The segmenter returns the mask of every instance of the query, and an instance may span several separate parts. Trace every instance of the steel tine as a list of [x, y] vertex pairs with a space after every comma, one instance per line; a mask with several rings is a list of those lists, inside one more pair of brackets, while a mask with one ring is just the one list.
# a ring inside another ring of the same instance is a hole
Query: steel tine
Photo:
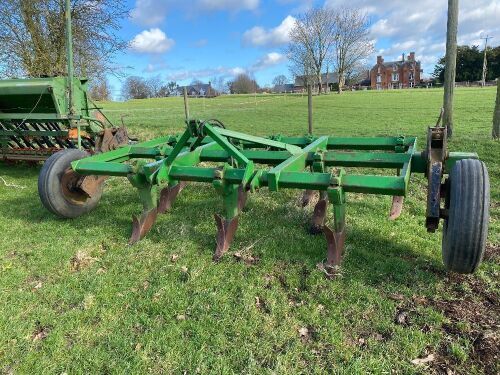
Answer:
[[327, 261], [326, 266], [332, 267], [339, 266], [341, 262], [342, 256], [344, 252], [345, 234], [345, 229], [339, 232], [335, 232], [330, 228], [326, 224], [323, 229], [327, 242]]
[[184, 181], [180, 181], [178, 184], [173, 187], [167, 187], [161, 190], [160, 194], [160, 198], [158, 208], [158, 214], [164, 214], [170, 210], [177, 196], [184, 188], [188, 183]]
[[132, 233], [129, 241], [129, 245], [132, 245], [136, 243], [146, 236], [146, 234], [150, 231], [156, 220], [158, 211], [156, 207], [153, 209], [142, 213], [140, 217], [134, 215], [132, 219], [133, 226], [132, 227]]
[[234, 217], [233, 219], [227, 220], [221, 216], [215, 213], [214, 217], [216, 222], [217, 228], [217, 244], [215, 252], [213, 258], [214, 261], [219, 261], [228, 249], [234, 238], [234, 236], [238, 226], [238, 216]]
[[390, 209], [389, 219], [392, 220], [396, 220], [401, 215], [403, 207], [404, 197], [402, 196], [393, 196], [391, 210]]

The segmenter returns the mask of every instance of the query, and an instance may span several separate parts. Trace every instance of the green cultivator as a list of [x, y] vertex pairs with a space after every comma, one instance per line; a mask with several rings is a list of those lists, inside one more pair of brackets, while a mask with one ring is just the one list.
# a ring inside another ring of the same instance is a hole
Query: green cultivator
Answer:
[[[39, 180], [39, 192], [43, 203], [51, 211], [60, 217], [75, 217], [87, 212], [97, 205], [102, 192], [95, 182], [107, 176], [125, 176], [137, 190], [143, 206], [142, 215], [134, 217], [130, 245], [142, 239], [152, 227], [158, 215], [167, 212], [185, 185], [193, 181], [211, 184], [223, 200], [224, 213], [215, 215], [217, 230], [214, 260], [219, 260], [228, 249], [237, 230], [239, 218], [249, 193], [266, 187], [272, 191], [289, 188], [304, 189], [303, 204], [307, 205], [314, 191], [318, 191], [321, 197], [314, 209], [311, 225], [311, 233], [325, 233], [327, 245], [327, 266], [336, 266], [340, 264], [346, 234], [345, 225], [346, 193], [380, 194], [394, 196], [390, 218], [395, 219], [400, 215], [412, 173], [424, 173], [428, 181], [426, 224], [428, 231], [433, 232], [438, 228], [440, 219], [444, 219], [443, 240], [443, 257], [446, 268], [457, 272], [472, 273], [479, 265], [484, 251], [488, 225], [489, 183], [486, 168], [477, 158], [477, 154], [446, 152], [446, 128], [430, 127], [425, 151], [416, 151], [416, 137], [341, 138], [324, 136], [298, 138], [277, 136], [265, 138], [248, 135], [227, 129], [218, 120], [188, 121], [186, 131], [181, 136], [168, 136], [88, 157], [75, 150], [66, 150], [52, 156], [44, 165]], [[345, 171], [347, 167], [362, 168], [392, 169], [395, 175], [352, 174]], [[331, 206], [334, 220], [328, 224], [327, 210]]]

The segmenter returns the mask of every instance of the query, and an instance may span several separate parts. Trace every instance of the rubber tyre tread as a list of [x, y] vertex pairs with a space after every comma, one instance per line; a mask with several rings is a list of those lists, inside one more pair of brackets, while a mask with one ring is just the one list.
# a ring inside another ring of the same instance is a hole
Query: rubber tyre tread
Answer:
[[449, 189], [446, 206], [448, 210], [448, 218], [444, 221], [442, 248], [442, 257], [446, 269], [454, 272], [467, 274], [475, 272], [482, 260], [486, 244], [489, 216], [490, 192], [490, 186], [488, 172], [484, 163], [475, 159], [464, 159], [456, 162], [450, 174], [449, 181]]
[[64, 218], [76, 218], [89, 212], [97, 206], [102, 196], [102, 186], [93, 197], [88, 199], [84, 203], [77, 204], [65, 198], [61, 186], [61, 179], [65, 171], [71, 166], [71, 162], [82, 159], [89, 156], [87, 152], [76, 149], [65, 149], [54, 154], [46, 160], [40, 172], [38, 179], [38, 191], [40, 199], [45, 208], [59, 217]]

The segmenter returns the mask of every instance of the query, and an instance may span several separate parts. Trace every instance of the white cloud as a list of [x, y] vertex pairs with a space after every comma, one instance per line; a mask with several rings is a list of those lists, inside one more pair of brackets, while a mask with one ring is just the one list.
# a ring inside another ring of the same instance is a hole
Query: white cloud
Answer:
[[250, 67], [250, 72], [254, 72], [266, 69], [272, 66], [280, 64], [286, 61], [287, 59], [285, 55], [276, 52], [272, 52], [265, 55], [265, 56], [260, 59]]
[[189, 80], [206, 78], [210, 78], [215, 76], [234, 77], [244, 73], [251, 74], [261, 71], [282, 63], [286, 61], [286, 56], [276, 52], [272, 52], [265, 55], [246, 68], [238, 67], [225, 67], [221, 66], [214, 68], [208, 68], [196, 70], [177, 70], [167, 74], [167, 80]]
[[254, 10], [258, 8], [260, 0], [197, 0], [199, 6], [205, 9], [210, 10], [226, 10], [230, 11], [235, 12], [242, 10]]
[[160, 24], [165, 18], [170, 1], [144, 0], [136, 0], [134, 9], [132, 9], [131, 13], [131, 17], [133, 21], [139, 24], [148, 26], [152, 26]]
[[248, 30], [243, 34], [243, 38], [242, 40], [244, 45], [261, 46], [276, 46], [288, 43], [290, 39], [289, 35], [295, 23], [296, 19], [289, 14], [277, 27], [267, 30], [260, 26], [256, 26]]
[[[426, 75], [431, 73], [437, 60], [445, 54], [445, 47], [447, 16], [447, 0], [421, 0], [417, 2], [405, 0], [381, 0], [376, 2], [371, 0], [349, 0], [349, 6], [360, 8], [364, 9], [373, 21], [370, 30], [372, 38], [389, 45], [390, 47], [376, 51], [388, 60], [400, 58], [401, 54], [415, 51], [418, 59], [423, 63]], [[460, 0], [458, 39], [459, 44], [482, 44], [480, 37], [481, 33], [487, 33], [491, 35], [500, 35], [500, 0], [495, 0]], [[329, 7], [339, 7], [345, 5], [345, 0], [325, 0], [325, 5]], [[500, 36], [496, 42], [493, 38], [493, 43], [498, 45], [500, 41]]]
[[175, 8], [183, 11], [188, 14], [195, 14], [201, 11], [228, 11], [234, 13], [241, 11], [254, 11], [260, 6], [260, 0], [195, 0], [189, 1], [167, 0], [135, 0], [135, 6], [131, 12], [131, 17], [134, 22], [141, 25], [150, 26], [160, 25], [166, 19], [167, 12]]
[[173, 39], [168, 38], [164, 32], [158, 28], [151, 28], [153, 29], [143, 31], [135, 36], [131, 42], [131, 49], [136, 52], [140, 53], [144, 53], [157, 54], [166, 52], [174, 46], [175, 42]]

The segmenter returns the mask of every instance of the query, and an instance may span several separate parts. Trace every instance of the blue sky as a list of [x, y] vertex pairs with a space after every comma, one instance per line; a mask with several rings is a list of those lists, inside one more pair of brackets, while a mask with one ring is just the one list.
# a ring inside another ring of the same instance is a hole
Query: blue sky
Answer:
[[[283, 50], [287, 43], [288, 33], [296, 16], [311, 6], [329, 7], [352, 6], [362, 8], [369, 16], [371, 37], [375, 45], [375, 51], [369, 62], [374, 62], [377, 54], [383, 54], [386, 60], [398, 58], [403, 53], [414, 51], [422, 62], [425, 76], [430, 75], [437, 59], [444, 54], [447, 0], [422, 0], [418, 1], [398, 0], [351, 0], [347, 2], [339, 0], [166, 0], [128, 0], [132, 17], [123, 21], [122, 38], [131, 41], [131, 48], [117, 57], [116, 62], [125, 67], [124, 74], [148, 77], [160, 75], [163, 80], [174, 80], [181, 84], [190, 82], [194, 79], [205, 81], [222, 76], [228, 79], [242, 72], [247, 72], [253, 75], [261, 86], [270, 84], [275, 76], [281, 74], [289, 75], [288, 66]], [[495, 45], [500, 45], [500, 0], [460, 0], [459, 44], [480, 44], [482, 35], [486, 33], [496, 36], [491, 42]], [[115, 77], [110, 77], [114, 94], [118, 95], [122, 80]]]

